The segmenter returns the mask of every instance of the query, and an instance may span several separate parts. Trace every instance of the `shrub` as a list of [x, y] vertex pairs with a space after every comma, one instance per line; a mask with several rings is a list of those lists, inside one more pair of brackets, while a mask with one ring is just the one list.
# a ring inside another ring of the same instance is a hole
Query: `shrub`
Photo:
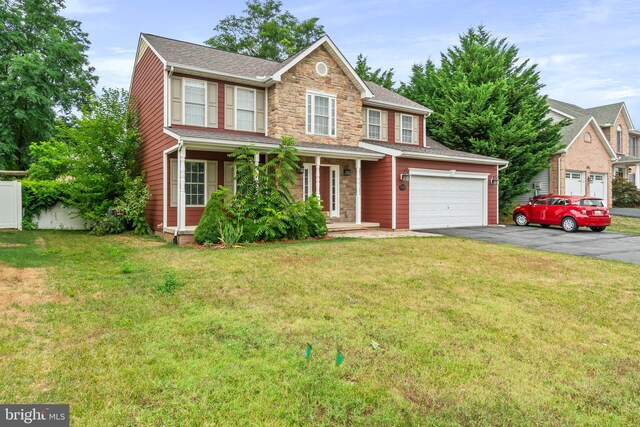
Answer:
[[623, 178], [615, 177], [613, 181], [613, 206], [624, 208], [636, 208], [640, 207], [640, 190], [631, 182]]
[[62, 180], [45, 180], [41, 181], [26, 179], [21, 181], [22, 189], [22, 200], [24, 209], [22, 223], [23, 229], [28, 230], [37, 228], [37, 225], [33, 222], [33, 218], [47, 209], [59, 203], [64, 204], [69, 204], [70, 183]]
[[124, 232], [126, 229], [123, 217], [121, 216], [111, 214], [107, 214], [102, 217], [96, 220], [91, 230], [91, 234], [100, 236], [110, 234], [118, 234]]
[[219, 242], [221, 235], [220, 230], [229, 220], [227, 209], [227, 204], [232, 195], [228, 189], [221, 187], [220, 189], [212, 193], [210, 200], [207, 204], [194, 234], [194, 240], [198, 243], [203, 244], [207, 242], [211, 243], [215, 242]]
[[145, 210], [147, 203], [151, 197], [151, 192], [149, 188], [146, 184], [144, 174], [133, 178], [128, 176], [125, 181], [125, 188], [123, 197], [115, 200], [115, 209], [121, 212], [126, 226], [134, 231], [134, 233], [140, 235], [149, 234], [151, 230], [145, 218]]
[[224, 232], [239, 234], [239, 241], [246, 242], [265, 241], [285, 239], [301, 239], [324, 236], [327, 232], [326, 221], [322, 211], [318, 197], [312, 196], [306, 201], [294, 201], [290, 188], [296, 183], [299, 160], [296, 154], [295, 141], [289, 137], [283, 137], [280, 145], [268, 153], [269, 161], [262, 165], [255, 165], [254, 158], [256, 152], [250, 147], [241, 147], [231, 154], [236, 171], [237, 194], [215, 192], [206, 207], [194, 236], [197, 243], [213, 242], [225, 240]]

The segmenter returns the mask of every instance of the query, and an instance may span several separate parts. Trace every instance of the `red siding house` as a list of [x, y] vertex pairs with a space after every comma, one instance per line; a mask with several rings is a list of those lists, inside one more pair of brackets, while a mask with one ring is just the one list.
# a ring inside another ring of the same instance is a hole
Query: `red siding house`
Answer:
[[130, 92], [138, 108], [142, 141], [139, 158], [153, 196], [147, 208], [147, 218], [155, 231], [166, 236], [176, 235], [180, 241], [188, 241], [196, 227], [211, 193], [221, 186], [235, 190], [234, 168], [228, 154], [240, 146], [250, 145], [260, 152], [254, 161], [265, 162], [265, 156], [286, 135], [297, 140], [302, 166], [293, 194], [301, 200], [314, 193], [320, 195], [329, 222], [382, 227], [388, 229], [422, 229], [496, 224], [498, 220], [498, 172], [508, 164], [503, 160], [451, 150], [426, 136], [423, 120], [431, 113], [429, 109], [378, 85], [361, 79], [327, 35], [283, 62], [275, 62], [148, 34], [140, 34]]

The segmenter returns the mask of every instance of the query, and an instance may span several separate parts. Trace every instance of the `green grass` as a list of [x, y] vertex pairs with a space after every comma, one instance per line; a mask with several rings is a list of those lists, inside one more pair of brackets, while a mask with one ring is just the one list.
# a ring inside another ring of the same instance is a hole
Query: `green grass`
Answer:
[[612, 222], [608, 229], [609, 231], [613, 231], [632, 234], [640, 234], [640, 218], [625, 217], [619, 216], [612, 216]]
[[[0, 307], [0, 401], [7, 403], [50, 402], [71, 404], [72, 425], [413, 425], [640, 425], [640, 268], [634, 265], [536, 251], [452, 238], [348, 239], [260, 245], [231, 250], [179, 248], [148, 239], [127, 236], [95, 237], [82, 232], [42, 232], [0, 233]], [[36, 294], [30, 303], [10, 303], [4, 292]], [[346, 356], [342, 365], [335, 367], [336, 349]], [[304, 358], [307, 342], [314, 347], [309, 361]]]

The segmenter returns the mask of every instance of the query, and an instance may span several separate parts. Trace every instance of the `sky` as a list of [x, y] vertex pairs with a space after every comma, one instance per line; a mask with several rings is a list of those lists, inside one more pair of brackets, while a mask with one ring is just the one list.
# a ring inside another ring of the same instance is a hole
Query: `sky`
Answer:
[[[282, 0], [284, 8], [301, 20], [315, 17], [353, 66], [359, 53], [363, 53], [372, 68], [394, 69], [396, 82], [408, 81], [412, 65], [431, 59], [439, 63], [440, 53], [458, 42], [459, 35], [471, 27], [482, 25], [496, 37], [505, 38], [519, 48], [520, 58], [536, 63], [544, 86], [543, 93], [551, 97], [586, 108], [625, 101], [636, 129], [640, 125], [640, 2], [636, 0], [598, 0], [476, 1], [362, 0]], [[213, 29], [220, 20], [232, 14], [241, 15], [245, 7], [244, 1], [196, 0], [166, 1], [158, 0], [66, 0], [65, 16], [80, 21], [91, 42], [89, 59], [100, 79], [97, 87], [129, 87], [139, 33], [144, 32], [196, 43], [200, 43], [214, 35]]]

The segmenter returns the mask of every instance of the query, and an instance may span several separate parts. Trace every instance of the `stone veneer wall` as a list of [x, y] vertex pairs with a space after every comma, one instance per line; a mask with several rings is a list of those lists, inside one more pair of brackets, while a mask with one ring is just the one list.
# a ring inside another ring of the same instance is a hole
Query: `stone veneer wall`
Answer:
[[[299, 141], [339, 145], [357, 146], [362, 136], [362, 103], [360, 91], [341, 69], [325, 48], [321, 46], [283, 75], [282, 81], [268, 89], [268, 136], [276, 138], [280, 138], [285, 135], [291, 136]], [[306, 134], [306, 90], [320, 91], [336, 95], [336, 107], [337, 125], [335, 137]], [[328, 66], [328, 74], [323, 77], [316, 73], [316, 65], [320, 60]]]

